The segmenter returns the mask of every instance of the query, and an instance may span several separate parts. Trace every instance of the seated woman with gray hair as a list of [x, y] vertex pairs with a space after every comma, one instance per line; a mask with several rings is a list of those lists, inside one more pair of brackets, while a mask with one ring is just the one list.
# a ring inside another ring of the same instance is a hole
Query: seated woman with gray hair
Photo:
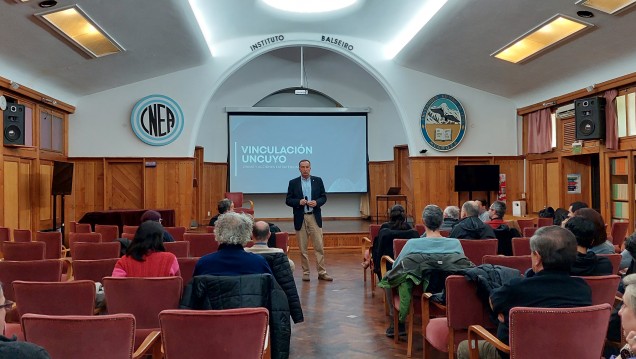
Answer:
[[619, 359], [636, 358], [636, 278], [636, 274], [631, 274], [623, 278], [623, 282], [625, 286], [625, 292], [623, 296], [623, 304], [618, 313], [621, 318], [621, 323], [627, 344], [622, 348], [619, 356], [612, 355], [609, 359]]
[[218, 251], [202, 256], [196, 264], [193, 276], [204, 275], [230, 276], [239, 275], [268, 273], [273, 275], [272, 271], [264, 257], [257, 254], [247, 252], [243, 248], [251, 238], [253, 223], [252, 218], [247, 214], [232, 212], [227, 212], [220, 216], [216, 223], [214, 232], [216, 236], [216, 240], [219, 244]]

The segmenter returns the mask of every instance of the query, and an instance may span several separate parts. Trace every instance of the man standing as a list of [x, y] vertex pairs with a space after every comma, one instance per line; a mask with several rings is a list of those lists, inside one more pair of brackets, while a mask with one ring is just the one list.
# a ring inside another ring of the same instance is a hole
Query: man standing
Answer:
[[327, 274], [324, 262], [324, 255], [322, 231], [322, 227], [321, 206], [325, 204], [327, 200], [324, 185], [320, 177], [310, 176], [311, 164], [309, 160], [304, 159], [299, 162], [299, 170], [302, 175], [289, 181], [288, 189], [285, 204], [293, 208], [294, 226], [301, 252], [301, 263], [303, 271], [302, 281], [310, 281], [310, 275], [308, 253], [308, 242], [310, 236], [312, 238], [317, 264], [318, 276], [318, 280], [333, 281], [333, 278]]

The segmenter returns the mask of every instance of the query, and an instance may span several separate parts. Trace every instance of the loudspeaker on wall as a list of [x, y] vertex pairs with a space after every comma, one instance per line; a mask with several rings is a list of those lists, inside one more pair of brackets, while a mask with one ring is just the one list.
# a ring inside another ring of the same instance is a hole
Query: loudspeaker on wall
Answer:
[[593, 97], [583, 99], [575, 100], [576, 139], [578, 140], [605, 139], [605, 98], [601, 97]]
[[18, 104], [12, 103], [7, 105], [7, 107], [3, 114], [3, 123], [4, 145], [24, 145], [25, 143], [24, 131], [25, 123], [25, 106]]

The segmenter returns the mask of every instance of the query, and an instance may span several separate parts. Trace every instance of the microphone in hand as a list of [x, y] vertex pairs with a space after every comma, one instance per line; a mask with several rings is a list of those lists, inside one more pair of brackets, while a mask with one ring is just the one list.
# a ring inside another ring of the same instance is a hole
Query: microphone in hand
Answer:
[[305, 205], [305, 211], [308, 212], [310, 211], [308, 204], [308, 198], [306, 195], [304, 198], [306, 202]]

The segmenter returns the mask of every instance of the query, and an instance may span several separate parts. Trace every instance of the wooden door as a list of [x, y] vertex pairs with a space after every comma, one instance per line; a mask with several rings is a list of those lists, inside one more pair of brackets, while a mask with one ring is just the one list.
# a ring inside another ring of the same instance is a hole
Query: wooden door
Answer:
[[139, 162], [109, 162], [107, 165], [107, 171], [106, 196], [105, 200], [107, 204], [108, 209], [144, 209], [143, 167], [143, 163]]
[[31, 186], [32, 177], [31, 164], [32, 160], [14, 158], [4, 156], [4, 162], [3, 183], [4, 187], [3, 194], [4, 194], [3, 203], [4, 211], [3, 226], [15, 229], [32, 229], [32, 207], [31, 203], [33, 192]]

